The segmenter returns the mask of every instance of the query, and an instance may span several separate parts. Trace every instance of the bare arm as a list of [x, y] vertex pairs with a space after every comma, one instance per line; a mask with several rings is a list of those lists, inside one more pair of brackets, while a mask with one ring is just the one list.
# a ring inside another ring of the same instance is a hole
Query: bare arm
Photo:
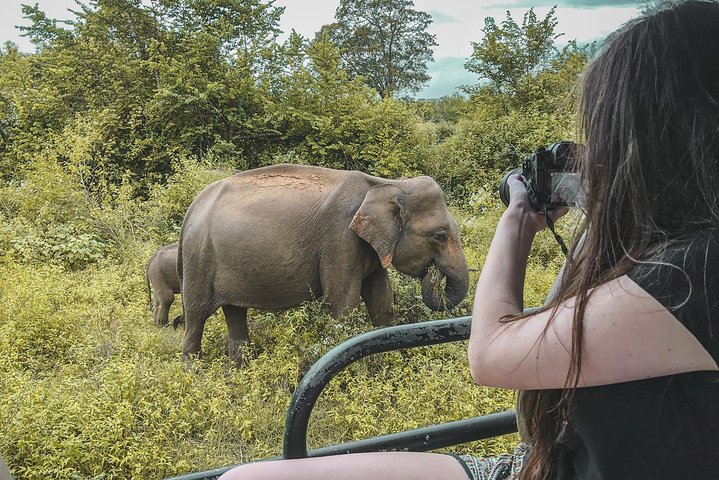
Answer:
[[[499, 223], [477, 286], [473, 313], [472, 330], [469, 346], [469, 361], [473, 379], [480, 384], [507, 388], [530, 389], [563, 388], [570, 364], [570, 350], [572, 334], [573, 298], [560, 306], [546, 335], [542, 335], [551, 312], [543, 312], [512, 323], [499, 323], [501, 317], [521, 313], [524, 275], [528, 253], [535, 234], [544, 226], [543, 216], [529, 208], [522, 183], [512, 182], [510, 196], [512, 202]], [[717, 364], [699, 342], [673, 315], [629, 278], [624, 276], [598, 287], [591, 296], [585, 314], [584, 348], [580, 386], [600, 385], [700, 370], [717, 370]]]

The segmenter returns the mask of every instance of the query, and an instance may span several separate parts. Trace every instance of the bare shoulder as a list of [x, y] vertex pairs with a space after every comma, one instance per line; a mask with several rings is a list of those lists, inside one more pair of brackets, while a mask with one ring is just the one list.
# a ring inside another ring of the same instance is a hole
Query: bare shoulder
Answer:
[[[625, 275], [597, 287], [591, 292], [585, 312], [580, 387], [624, 382], [694, 371], [717, 370], [717, 364], [697, 339], [672, 313], [630, 278]], [[478, 380], [479, 383], [508, 388], [531, 389], [564, 387], [571, 360], [573, 323], [575, 300], [570, 299], [553, 312], [545, 311], [508, 324], [491, 338], [485, 339], [479, 359], [486, 368]]]

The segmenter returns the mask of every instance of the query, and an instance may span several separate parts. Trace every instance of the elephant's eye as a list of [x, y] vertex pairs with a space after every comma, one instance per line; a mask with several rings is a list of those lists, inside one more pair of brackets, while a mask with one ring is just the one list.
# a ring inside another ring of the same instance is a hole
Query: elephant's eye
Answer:
[[441, 231], [436, 231], [433, 235], [435, 240], [442, 242], [446, 241], [448, 237], [447, 236], [447, 232], [443, 230], [439, 230]]

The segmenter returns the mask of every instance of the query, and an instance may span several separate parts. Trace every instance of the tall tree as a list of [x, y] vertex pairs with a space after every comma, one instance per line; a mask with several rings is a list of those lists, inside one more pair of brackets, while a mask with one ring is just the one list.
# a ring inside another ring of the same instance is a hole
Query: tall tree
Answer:
[[[173, 160], [182, 156], [254, 159], [267, 148], [267, 131], [262, 122], [266, 104], [262, 80], [275, 72], [276, 40], [282, 7], [274, 7], [272, 0], [87, 0], [61, 28], [56, 20], [50, 19], [35, 5], [22, 8], [31, 25], [22, 29], [39, 50], [25, 59], [10, 49], [0, 56], [0, 66], [13, 66], [12, 73], [0, 69], [0, 120], [4, 145], [0, 147], [0, 174], [12, 170], [21, 154], [34, 146], [57, 144], [61, 162], [71, 163], [73, 157], [92, 173], [89, 184], [118, 183], [128, 176], [146, 183], [171, 173]], [[74, 138], [83, 145], [72, 150], [68, 145]]]
[[554, 41], [563, 34], [554, 32], [558, 22], [555, 15], [555, 8], [551, 8], [543, 20], [539, 20], [532, 9], [525, 13], [521, 25], [517, 24], [509, 12], [502, 24], [498, 26], [494, 18], [487, 16], [483, 30], [484, 36], [481, 42], [472, 42], [473, 52], [465, 67], [469, 71], [478, 74], [481, 80], [486, 80], [496, 93], [515, 94], [522, 79], [547, 67], [557, 52]]
[[595, 44], [580, 46], [573, 39], [561, 48], [556, 45], [556, 40], [564, 34], [556, 32], [557, 20], [553, 7], [544, 18], [538, 19], [532, 8], [524, 14], [520, 25], [508, 14], [499, 26], [492, 17], [485, 18], [484, 37], [480, 42], [473, 42], [473, 53], [464, 67], [479, 76], [480, 83], [465, 88], [466, 93], [501, 106], [502, 114], [507, 113], [508, 109], [556, 109], [555, 100], [548, 103], [547, 99], [561, 99], [572, 87], [580, 71], [594, 52]]
[[427, 64], [433, 61], [433, 47], [437, 45], [436, 36], [427, 32], [432, 20], [430, 15], [413, 9], [414, 3], [410, 0], [341, 0], [335, 15], [336, 22], [323, 27], [317, 36], [326, 35], [341, 48], [343, 64], [351, 77], [362, 77], [367, 85], [373, 88], [384, 98], [400, 91], [416, 92], [431, 78], [427, 73]]

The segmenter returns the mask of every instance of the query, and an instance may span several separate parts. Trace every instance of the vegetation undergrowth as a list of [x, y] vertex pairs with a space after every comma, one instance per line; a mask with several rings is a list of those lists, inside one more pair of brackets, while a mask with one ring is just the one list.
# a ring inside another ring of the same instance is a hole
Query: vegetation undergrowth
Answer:
[[[284, 162], [360, 171], [389, 178], [429, 174], [441, 185], [459, 225], [471, 276], [468, 298], [451, 312], [432, 313], [422, 304], [419, 283], [390, 269], [398, 323], [469, 315], [476, 281], [503, 207], [496, 196], [497, 180], [536, 148], [558, 140], [574, 140], [573, 85], [593, 50], [571, 43], [559, 49], [553, 8], [543, 20], [529, 10], [520, 25], [509, 16], [499, 25], [489, 18], [467, 68], [482, 80], [461, 94], [434, 100], [403, 98], [399, 83], [380, 90], [346, 68], [351, 37], [342, 49], [327, 34], [309, 40], [293, 32], [285, 42], [278, 42], [281, 8], [260, 0], [146, 2], [91, 0], [61, 27], [36, 7], [23, 7], [31, 26], [24, 29], [38, 50], [28, 55], [9, 42], [0, 48], [0, 409], [0, 453], [17, 479], [144, 479], [170, 476], [280, 455], [286, 408], [303, 374], [324, 353], [346, 339], [372, 329], [363, 306], [339, 320], [332, 319], [318, 301], [285, 311], [250, 311], [251, 340], [241, 369], [228, 360], [222, 312], [207, 320], [200, 359], [180, 361], [181, 332], [152, 324], [145, 281], [146, 263], [159, 246], [176, 241], [183, 217], [194, 196], [210, 183], [236, 171]], [[352, 365], [328, 385], [315, 408], [309, 431], [310, 448], [511, 409], [514, 405], [514, 392], [473, 385], [466, 361], [465, 342], [376, 355]], [[564, 257], [549, 232], [536, 238], [528, 265], [524, 304], [541, 305]], [[452, 448], [455, 452], [492, 456], [512, 450], [516, 434]], [[434, 40], [424, 34], [430, 15], [417, 15], [416, 31], [430, 48]], [[568, 244], [577, 218], [558, 222]], [[419, 70], [406, 79], [412, 89], [427, 80]], [[351, 35], [336, 22], [333, 39]], [[169, 318], [181, 312], [177, 301]]]
[[[253, 340], [242, 368], [236, 368], [226, 356], [226, 328], [220, 312], [206, 323], [202, 358], [183, 364], [179, 354], [182, 332], [154, 326], [150, 318], [144, 274], [145, 264], [157, 244], [138, 241], [127, 245], [120, 258], [110, 258], [78, 270], [68, 265], [20, 261], [7, 253], [0, 269], [4, 284], [0, 297], [0, 402], [0, 448], [18, 478], [156, 478], [280, 455], [285, 414], [293, 392], [304, 372], [325, 352], [346, 339], [373, 328], [362, 308], [335, 322], [318, 301], [282, 312], [250, 311], [250, 329]], [[513, 408], [514, 392], [472, 385], [466, 360], [465, 342], [376, 355], [353, 365], [329, 384], [314, 410], [309, 432], [309, 448], [414, 428]], [[484, 205], [485, 212], [455, 212], [461, 227], [474, 283], [501, 207]], [[552, 238], [539, 237], [528, 272], [527, 305], [540, 303], [562, 261]], [[445, 314], [429, 312], [421, 303], [418, 282], [392, 271], [400, 323], [468, 314], [472, 291], [457, 310]], [[483, 455], [496, 455], [510, 450], [516, 435], [458, 447], [460, 451]]]

